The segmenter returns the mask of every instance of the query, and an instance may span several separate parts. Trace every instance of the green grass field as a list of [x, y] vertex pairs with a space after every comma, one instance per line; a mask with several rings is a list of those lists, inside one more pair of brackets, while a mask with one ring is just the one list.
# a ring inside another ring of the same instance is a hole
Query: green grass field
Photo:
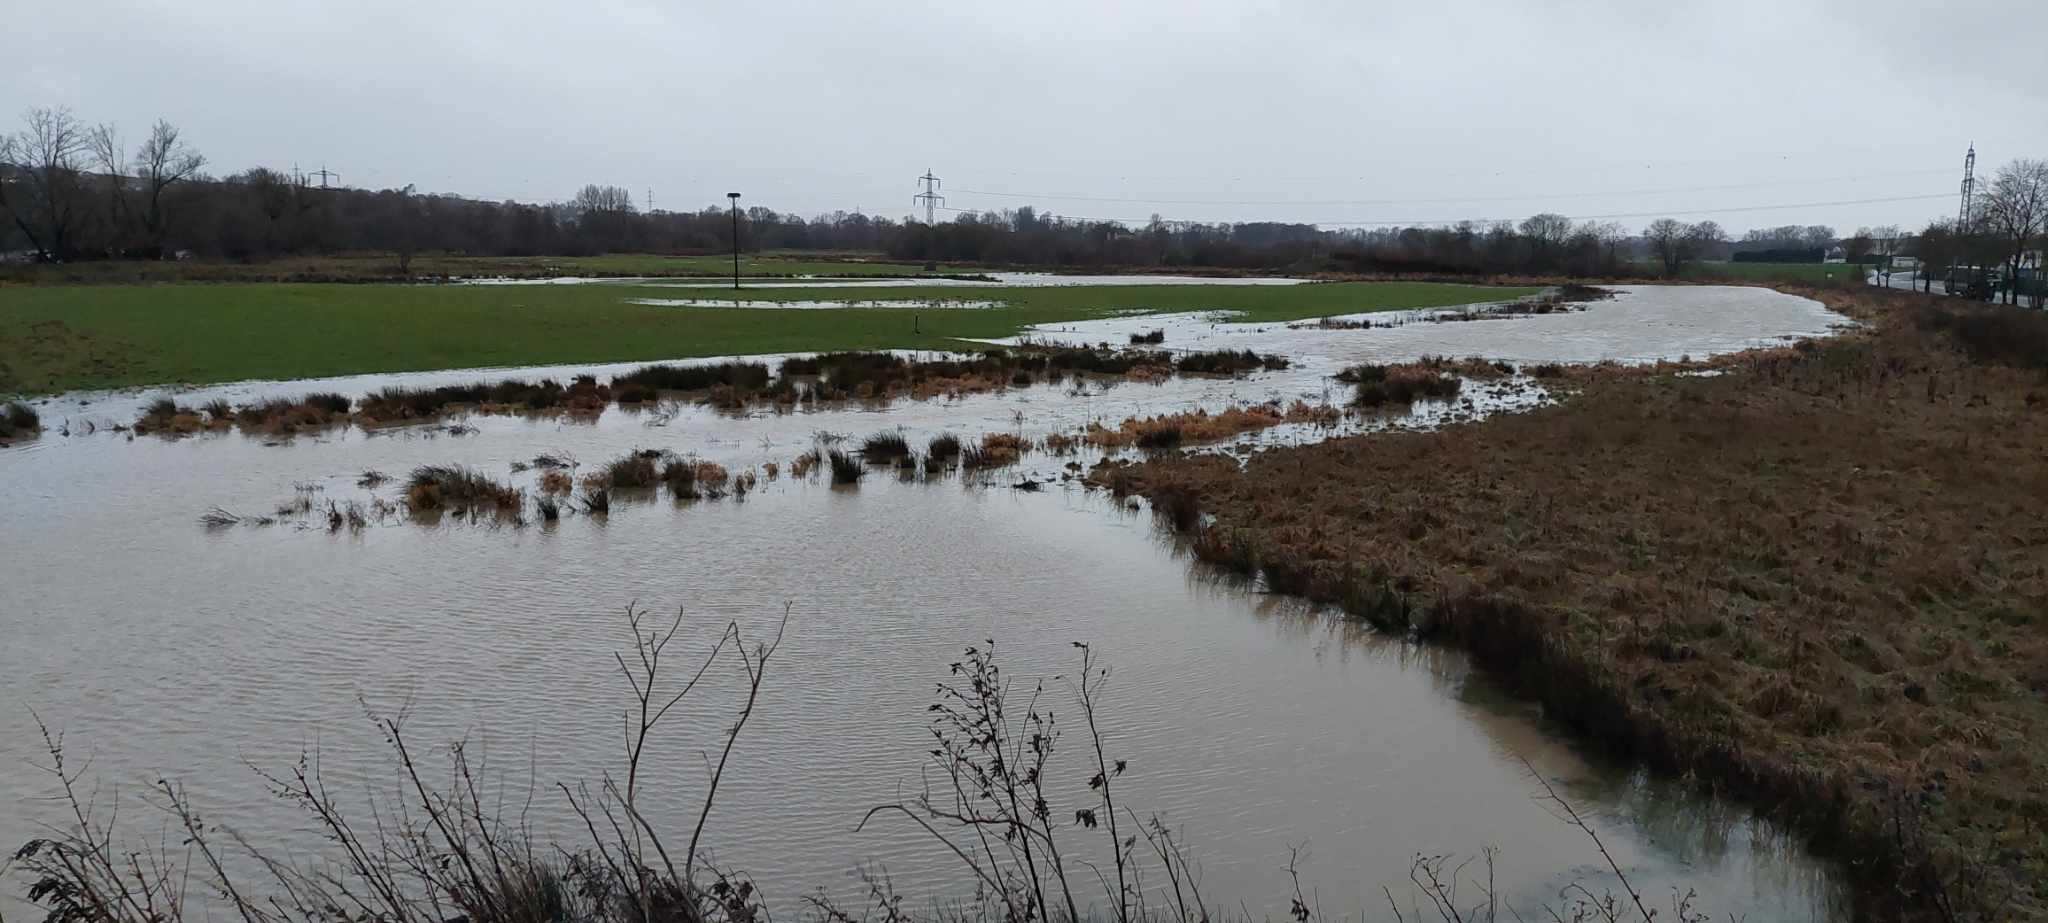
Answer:
[[912, 285], [869, 289], [749, 289], [747, 299], [802, 300], [962, 299], [1004, 302], [990, 309], [834, 309], [791, 311], [633, 305], [626, 298], [721, 297], [720, 291], [632, 285], [423, 285], [211, 284], [0, 287], [0, 393], [30, 394], [175, 383], [198, 384], [253, 378], [289, 379], [363, 373], [844, 349], [958, 347], [958, 339], [1010, 336], [1026, 325], [1097, 318], [1125, 311], [1235, 310], [1251, 321], [1285, 321], [1348, 313], [1456, 305], [1530, 295], [1538, 289], [1405, 283], [1315, 283], [1301, 286], [1128, 286], [1020, 288], [950, 288]]

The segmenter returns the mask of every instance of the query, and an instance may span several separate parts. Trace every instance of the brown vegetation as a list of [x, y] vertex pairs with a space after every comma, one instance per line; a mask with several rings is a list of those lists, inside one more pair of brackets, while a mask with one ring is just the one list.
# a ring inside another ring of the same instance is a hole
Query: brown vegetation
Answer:
[[1126, 420], [1115, 429], [1092, 423], [1080, 436], [1088, 444], [1103, 448], [1116, 448], [1133, 445], [1146, 448], [1165, 448], [1185, 442], [1198, 443], [1223, 441], [1240, 434], [1289, 423], [1333, 424], [1342, 416], [1337, 408], [1298, 401], [1284, 406], [1277, 402], [1228, 408], [1213, 414], [1201, 409], [1187, 412]]
[[408, 481], [405, 498], [408, 508], [415, 512], [447, 510], [462, 510], [489, 507], [504, 512], [516, 513], [523, 505], [523, 496], [520, 491], [473, 470], [450, 466], [423, 466], [415, 469]]
[[1461, 643], [1592, 739], [1771, 807], [1853, 864], [1862, 916], [2036, 918], [2048, 913], [2048, 825], [2048, 622], [2048, 351], [2048, 318], [2006, 309], [1946, 305], [1923, 296], [1868, 290], [1852, 293], [1800, 291], [1871, 323], [1867, 331], [1735, 361], [1721, 377], [1678, 377], [1652, 370], [1584, 377], [1582, 393], [1560, 405], [1441, 431], [1378, 435], [1264, 453], [1241, 472], [1232, 459], [1171, 455], [1094, 472], [1096, 482], [1145, 495], [1184, 530], [1197, 557], [1262, 578], [1270, 588], [1334, 602], [1385, 627]]

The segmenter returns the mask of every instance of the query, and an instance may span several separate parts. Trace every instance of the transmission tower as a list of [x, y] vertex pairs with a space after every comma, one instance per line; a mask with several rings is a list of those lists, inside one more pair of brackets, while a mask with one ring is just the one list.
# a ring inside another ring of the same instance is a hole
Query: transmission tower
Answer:
[[1967, 230], [1971, 220], [1972, 201], [1974, 192], [1974, 167], [1975, 159], [1974, 144], [1972, 143], [1966, 155], [1960, 195], [1960, 207], [1957, 224], [1959, 230]]
[[321, 169], [308, 174], [310, 176], [319, 177], [321, 181], [321, 189], [329, 188], [329, 184], [330, 180], [336, 180], [340, 179], [340, 174], [327, 170], [323, 165]]
[[645, 190], [646, 203], [645, 209], [648, 214], [654, 213], [654, 202], [650, 186]]
[[932, 174], [928, 167], [927, 173], [917, 179], [922, 185], [922, 191], [913, 197], [914, 203], [922, 204], [925, 210], [927, 226], [933, 226], [935, 208], [943, 205], [944, 197], [938, 194], [941, 180]]

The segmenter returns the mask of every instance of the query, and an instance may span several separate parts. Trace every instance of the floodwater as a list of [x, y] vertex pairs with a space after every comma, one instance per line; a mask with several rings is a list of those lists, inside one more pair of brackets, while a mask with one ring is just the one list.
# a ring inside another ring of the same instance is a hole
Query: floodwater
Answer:
[[[719, 860], [752, 874], [783, 912], [815, 889], [856, 895], [855, 867], [876, 862], [909, 895], [964, 895], [967, 880], [943, 849], [900, 821], [853, 829], [867, 808], [916, 793], [929, 746], [924, 707], [965, 646], [993, 639], [1012, 682], [1043, 680], [1066, 733], [1051, 773], [1067, 816], [1091, 772], [1065, 685], [1084, 641], [1113, 669], [1102, 712], [1109, 757], [1130, 760], [1118, 800], [1171, 821], [1192, 845], [1211, 904], [1285, 911], [1289, 847], [1306, 845], [1299, 872], [1332, 916], [1383, 912], [1382, 883], [1402, 896], [1414, 852], [1467, 854], [1498, 846], [1497, 883], [1524, 917], [1573, 881], [1612, 886], [1591, 843], [1552, 815], [1524, 760], [1589, 817], [1640, 892], [1665, 907], [1672, 889], [1698, 889], [1701, 909], [1760, 920], [1845, 918], [1830, 872], [1773, 827], [1726, 803], [1582, 754], [1447, 649], [1411, 645], [1191, 565], [1149, 515], [1057, 479], [1067, 459], [1040, 455], [986, 477], [906, 480], [879, 468], [854, 488], [790, 479], [787, 463], [822, 431], [854, 436], [901, 426], [917, 446], [932, 433], [1042, 432], [1237, 401], [1343, 399], [1325, 376], [1347, 362], [1433, 354], [1501, 356], [1530, 363], [1706, 354], [1842, 323], [1812, 302], [1742, 288], [1754, 304], [1699, 288], [1639, 289], [1581, 313], [1361, 330], [1169, 326], [1167, 345], [1288, 350], [1295, 367], [1245, 378], [1025, 388], [948, 400], [730, 417], [694, 405], [605, 414], [594, 422], [502, 417], [380, 431], [340, 430], [273, 443], [228, 432], [170, 441], [111, 433], [156, 392], [69, 396], [39, 403], [50, 435], [0, 452], [0, 479], [16, 512], [0, 528], [7, 602], [0, 614], [0, 844], [10, 848], [58, 819], [28, 708], [67, 734], [74, 759], [90, 751], [94, 776], [133, 799], [155, 778], [176, 776], [210, 817], [259, 842], [306, 851], [321, 846], [248, 767], [281, 768], [310, 748], [339, 791], [390, 793], [389, 759], [363, 712], [407, 710], [415, 745], [465, 738], [507, 788], [508, 809], [544, 834], [568, 838], [578, 831], [552, 786], [618, 770], [625, 689], [610, 656], [627, 644], [621, 611], [630, 601], [684, 618], [684, 640], [698, 651], [731, 619], [759, 639], [789, 610], [787, 634], [707, 828]], [[205, 529], [196, 520], [209, 507], [260, 515], [302, 492], [319, 502], [396, 497], [397, 486], [357, 487], [361, 472], [461, 463], [530, 487], [509, 465], [547, 451], [596, 465], [643, 446], [703, 456], [740, 471], [774, 460], [786, 471], [741, 500], [687, 502], [621, 492], [608, 516], [569, 515], [555, 525], [391, 518], [354, 533], [299, 523]], [[678, 713], [643, 770], [643, 807], [662, 830], [688, 831], [739, 677], [717, 670]], [[470, 381], [493, 373], [471, 371], [223, 386], [178, 395], [189, 402]], [[1457, 405], [1422, 405], [1414, 415], [1369, 425], [1431, 425], [1460, 415]], [[131, 799], [123, 816], [138, 834], [156, 822]], [[1010, 488], [1024, 478], [1053, 480], [1040, 492]], [[1315, 440], [1325, 433], [1293, 428], [1279, 440]], [[1499, 410], [1546, 398], [1501, 395]]]
[[1395, 326], [1343, 337], [1305, 324], [1234, 323], [1227, 311], [1135, 316], [1031, 328], [1028, 339], [1073, 345], [1127, 341], [1130, 333], [1164, 329], [1166, 346], [1191, 350], [1246, 349], [1290, 355], [1309, 353], [1346, 363], [1403, 361], [1424, 355], [1475, 356], [1518, 363], [1652, 362], [1693, 358], [1789, 343], [1800, 338], [1826, 336], [1849, 321], [1813, 300], [1752, 287], [1718, 286], [1606, 286], [1616, 297], [1586, 304], [1586, 310], [1470, 321], [1438, 321], [1467, 308], [1372, 313], [1327, 319]]

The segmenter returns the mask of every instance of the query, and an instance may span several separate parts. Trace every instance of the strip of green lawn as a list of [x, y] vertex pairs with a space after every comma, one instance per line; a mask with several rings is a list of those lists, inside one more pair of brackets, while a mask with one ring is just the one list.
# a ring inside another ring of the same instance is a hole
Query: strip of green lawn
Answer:
[[1283, 321], [1348, 313], [1456, 305], [1518, 297], [1537, 289], [1416, 283], [1328, 283], [1294, 286], [1128, 286], [1033, 288], [950, 288], [912, 285], [874, 289], [755, 288], [741, 293], [748, 300], [920, 299], [1002, 301], [1003, 307], [984, 309], [891, 309], [759, 310], [635, 305], [628, 298], [728, 297], [716, 289], [612, 285], [467, 286], [431, 285], [216, 284], [0, 287], [0, 393], [30, 394], [175, 383], [198, 384], [254, 378], [287, 379], [391, 371], [655, 359], [841, 349], [958, 347], [957, 338], [1007, 337], [1026, 325], [1097, 318], [1125, 311], [1235, 310], [1251, 321]]

